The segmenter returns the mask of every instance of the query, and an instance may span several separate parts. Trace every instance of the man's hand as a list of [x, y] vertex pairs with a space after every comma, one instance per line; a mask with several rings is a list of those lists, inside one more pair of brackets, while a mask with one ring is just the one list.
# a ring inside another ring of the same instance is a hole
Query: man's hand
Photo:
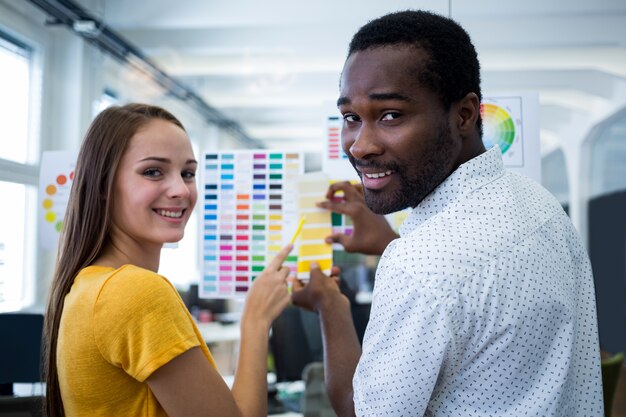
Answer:
[[[353, 223], [353, 232], [349, 235], [339, 233], [331, 235], [326, 239], [326, 243], [340, 243], [347, 252], [357, 252], [372, 255], [381, 255], [389, 243], [398, 237], [387, 221], [384, 216], [375, 214], [366, 206], [362, 186], [345, 181], [332, 184], [329, 188], [326, 195], [327, 200], [317, 204], [318, 207], [349, 216]], [[344, 193], [343, 201], [336, 201], [335, 194], [340, 191]]]
[[349, 300], [340, 292], [339, 285], [339, 268], [335, 266], [332, 269], [331, 276], [327, 276], [322, 272], [317, 264], [313, 262], [311, 265], [309, 282], [305, 284], [297, 280], [292, 280], [293, 290], [291, 298], [294, 305], [312, 311], [319, 313], [323, 308], [331, 306], [334, 303], [347, 303], [349, 306]]

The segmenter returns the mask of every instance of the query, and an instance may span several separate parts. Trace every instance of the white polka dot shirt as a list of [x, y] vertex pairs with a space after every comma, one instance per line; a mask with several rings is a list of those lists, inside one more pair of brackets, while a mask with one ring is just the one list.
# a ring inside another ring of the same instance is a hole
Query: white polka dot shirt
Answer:
[[381, 258], [377, 271], [370, 319], [364, 339], [362, 355], [353, 380], [355, 408], [358, 416], [528, 416], [603, 417], [602, 389], [594, 289], [590, 264], [580, 239], [558, 202], [543, 188], [527, 178], [504, 170], [499, 149], [495, 147], [461, 166], [416, 207], [401, 228], [401, 237], [390, 244]]

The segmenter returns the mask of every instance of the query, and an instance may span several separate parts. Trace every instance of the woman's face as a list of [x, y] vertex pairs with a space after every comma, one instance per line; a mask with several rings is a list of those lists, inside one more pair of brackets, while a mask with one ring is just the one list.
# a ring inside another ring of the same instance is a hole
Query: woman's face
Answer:
[[114, 182], [112, 224], [111, 236], [115, 245], [117, 241], [135, 242], [141, 245], [156, 245], [160, 247], [163, 243], [180, 241], [184, 234], [184, 228], [190, 216], [197, 199], [195, 176], [197, 165], [190, 142], [185, 132], [173, 123], [159, 119], [154, 119], [142, 127], [131, 139], [127, 148], [120, 161]]

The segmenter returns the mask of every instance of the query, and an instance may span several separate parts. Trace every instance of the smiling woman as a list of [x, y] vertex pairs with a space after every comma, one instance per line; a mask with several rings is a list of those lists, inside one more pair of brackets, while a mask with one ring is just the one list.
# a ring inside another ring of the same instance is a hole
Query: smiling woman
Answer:
[[242, 317], [241, 349], [232, 394], [218, 373], [203, 338], [178, 293], [166, 278], [157, 274], [163, 243], [180, 241], [197, 199], [195, 176], [197, 165], [189, 139], [181, 123], [167, 111], [155, 106], [132, 104], [108, 108], [95, 118], [85, 138], [78, 159], [59, 249], [59, 257], [46, 316], [46, 348], [45, 363], [47, 416], [82, 415], [101, 416], [138, 414], [145, 409], [148, 416], [208, 415], [266, 416], [266, 366], [269, 326], [290, 300], [286, 284], [288, 269], [281, 265], [293, 246], [285, 246], [257, 279], [250, 289]]

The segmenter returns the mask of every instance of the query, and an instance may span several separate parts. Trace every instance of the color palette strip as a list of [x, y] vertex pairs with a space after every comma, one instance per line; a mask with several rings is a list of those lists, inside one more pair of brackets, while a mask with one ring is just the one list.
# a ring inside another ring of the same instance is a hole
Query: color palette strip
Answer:
[[[252, 282], [262, 271], [271, 258], [286, 242], [285, 230], [298, 222], [298, 206], [293, 196], [297, 191], [297, 179], [303, 171], [303, 157], [301, 153], [268, 151], [237, 151], [229, 152], [208, 153], [204, 155], [203, 234], [203, 277], [199, 292], [201, 298], [239, 298], [245, 296]], [[297, 256], [291, 255], [284, 264], [295, 271], [297, 266]]]
[[331, 244], [325, 243], [324, 239], [332, 233], [331, 212], [316, 207], [315, 203], [323, 200], [329, 184], [327, 176], [321, 173], [302, 175], [298, 181], [298, 208], [301, 216], [304, 216], [306, 220], [304, 224], [298, 240], [297, 278], [307, 280], [310, 276], [310, 264], [313, 260], [318, 263], [322, 271], [328, 275], [330, 274], [332, 263], [333, 248]]
[[347, 159], [347, 155], [343, 151], [341, 146], [340, 131], [341, 133], [342, 119], [337, 116], [329, 116], [327, 119], [327, 158], [330, 160]]
[[[353, 226], [352, 219], [348, 216], [343, 214], [332, 212], [331, 215], [331, 225], [333, 234], [343, 234], [348, 235], [352, 234], [353, 230]], [[343, 201], [344, 199], [342, 191], [338, 191], [333, 197], [333, 201], [338, 203]], [[338, 251], [342, 251], [344, 250], [343, 246], [339, 243], [333, 243], [333, 249]], [[359, 181], [350, 181], [354, 184], [359, 184]], [[338, 181], [329, 181], [330, 185], [331, 184]]]

